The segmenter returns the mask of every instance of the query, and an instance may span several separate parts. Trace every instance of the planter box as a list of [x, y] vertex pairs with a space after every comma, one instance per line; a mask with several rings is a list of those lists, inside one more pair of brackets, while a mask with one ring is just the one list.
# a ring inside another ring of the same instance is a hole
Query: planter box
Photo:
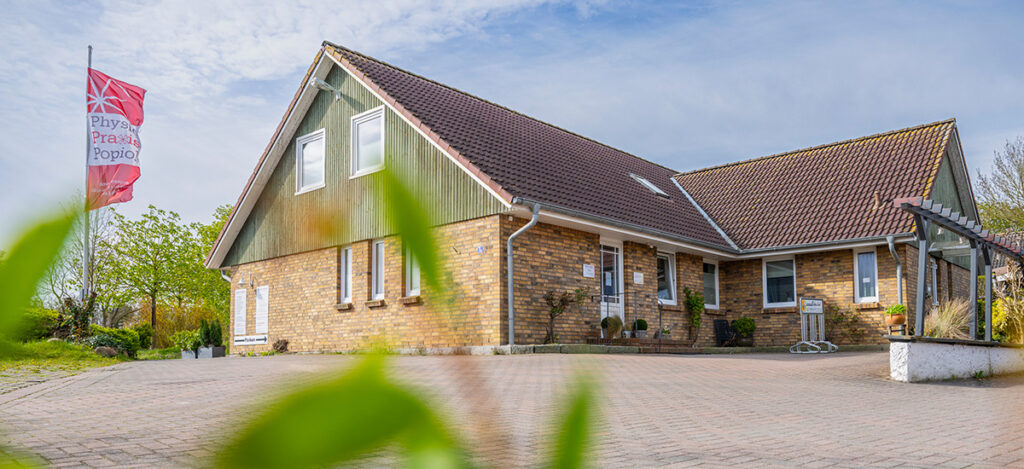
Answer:
[[221, 346], [219, 347], [200, 347], [198, 350], [198, 358], [202, 359], [205, 358], [212, 358], [225, 357], [226, 347]]
[[635, 337], [638, 338], [646, 338], [647, 332], [647, 330], [638, 330], [633, 332]]
[[182, 350], [181, 353], [181, 358], [184, 359], [193, 359], [197, 358], [196, 355], [195, 351], [189, 350]]

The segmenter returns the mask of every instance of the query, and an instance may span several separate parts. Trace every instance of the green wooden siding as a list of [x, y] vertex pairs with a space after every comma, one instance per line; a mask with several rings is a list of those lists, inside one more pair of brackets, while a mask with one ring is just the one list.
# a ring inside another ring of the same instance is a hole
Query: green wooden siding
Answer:
[[[224, 265], [235, 265], [395, 234], [374, 196], [381, 182], [380, 172], [350, 179], [350, 121], [353, 116], [384, 104], [342, 69], [335, 66], [325, 80], [342, 90], [342, 99], [336, 102], [332, 93], [322, 92], [315, 98], [288, 146], [225, 258]], [[437, 225], [476, 218], [506, 211], [502, 203], [390, 109], [386, 107], [385, 116], [385, 166], [408, 183], [413, 191], [432, 207], [431, 220]], [[326, 162], [325, 187], [295, 196], [295, 138], [325, 128]]]

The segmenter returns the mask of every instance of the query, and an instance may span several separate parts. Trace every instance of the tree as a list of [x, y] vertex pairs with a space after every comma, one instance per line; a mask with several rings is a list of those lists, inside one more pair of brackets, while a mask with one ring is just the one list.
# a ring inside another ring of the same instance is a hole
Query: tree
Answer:
[[130, 220], [118, 213], [114, 214], [115, 235], [108, 241], [111, 251], [118, 259], [112, 275], [122, 282], [128, 294], [137, 299], [146, 299], [150, 310], [150, 323], [155, 329], [157, 305], [169, 293], [171, 281], [180, 280], [174, 277], [180, 261], [176, 258], [187, 230], [181, 225], [180, 217], [177, 213], [165, 211], [150, 205], [149, 211], [136, 220]]
[[988, 229], [996, 232], [1024, 230], [1024, 137], [1019, 137], [1014, 141], [1007, 141], [1002, 152], [996, 150], [991, 174], [979, 174], [979, 191], [980, 201], [978, 205], [983, 224]]

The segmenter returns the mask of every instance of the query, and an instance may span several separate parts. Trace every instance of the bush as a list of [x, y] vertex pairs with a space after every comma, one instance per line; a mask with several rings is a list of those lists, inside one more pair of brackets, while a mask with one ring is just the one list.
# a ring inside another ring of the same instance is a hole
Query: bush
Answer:
[[702, 314], [705, 310], [704, 305], [704, 295], [700, 292], [696, 292], [686, 287], [684, 289], [685, 304], [687, 311], [689, 311], [691, 315], [690, 320], [691, 326], [696, 329], [699, 329], [702, 323]]
[[289, 342], [285, 339], [280, 339], [275, 341], [272, 347], [275, 352], [279, 353], [283, 353], [287, 352]]
[[732, 327], [740, 337], [750, 337], [754, 332], [756, 328], [754, 319], [747, 317], [742, 317], [732, 321]]
[[924, 330], [924, 336], [954, 339], [969, 339], [969, 302], [962, 300], [952, 300], [933, 307], [925, 319]]
[[890, 316], [899, 315], [906, 315], [906, 306], [902, 304], [895, 304], [890, 306], [885, 310], [885, 314]]
[[601, 320], [601, 328], [603, 329], [607, 329], [609, 325], [609, 322], [608, 317], [606, 317]]
[[54, 331], [58, 326], [58, 313], [53, 310], [41, 308], [32, 308], [27, 310], [22, 317], [22, 323], [16, 338], [24, 342], [35, 340], [45, 339], [53, 336]]
[[612, 315], [606, 317], [607, 323], [608, 338], [612, 338], [618, 336], [622, 331], [624, 326], [622, 320], [618, 316]]
[[137, 332], [139, 336], [140, 346], [141, 349], [149, 349], [152, 345], [152, 339], [154, 334], [154, 330], [151, 324], [147, 323], [141, 323], [133, 326], [131, 329]]
[[119, 352], [128, 356], [134, 358], [140, 348], [140, 338], [138, 333], [131, 329], [126, 329], [108, 328], [96, 325], [91, 326], [92, 337], [86, 342], [93, 347], [107, 346], [115, 349]]
[[219, 320], [207, 321], [204, 318], [200, 323], [199, 333], [200, 341], [204, 346], [213, 347], [220, 347], [222, 344], [222, 328]]
[[646, 320], [642, 319], [638, 319], [633, 322], [632, 329], [635, 331], [646, 331], [648, 328], [648, 324]]
[[181, 350], [190, 350], [194, 351], [202, 346], [199, 330], [185, 330], [183, 331], [179, 331], [172, 335], [171, 339], [175, 346]]

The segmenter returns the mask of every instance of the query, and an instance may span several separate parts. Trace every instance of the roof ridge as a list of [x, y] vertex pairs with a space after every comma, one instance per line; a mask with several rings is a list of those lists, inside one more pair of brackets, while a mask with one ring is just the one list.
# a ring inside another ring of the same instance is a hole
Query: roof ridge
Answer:
[[835, 146], [843, 145], [886, 136], [952, 123], [955, 124], [956, 118], [948, 118], [948, 119], [878, 133], [809, 147], [737, 161], [722, 164], [675, 174], [673, 177], [684, 176], [709, 171], [755, 162], [797, 154]]
[[480, 97], [451, 86], [409, 71], [386, 62], [332, 42], [325, 39], [322, 44], [340, 49], [399, 71], [477, 100], [491, 105], [566, 133], [602, 146], [629, 156], [641, 161], [652, 164], [675, 174], [679, 174], [677, 170], [638, 156], [634, 154], [614, 147], [596, 140], [539, 119], [486, 99]]

